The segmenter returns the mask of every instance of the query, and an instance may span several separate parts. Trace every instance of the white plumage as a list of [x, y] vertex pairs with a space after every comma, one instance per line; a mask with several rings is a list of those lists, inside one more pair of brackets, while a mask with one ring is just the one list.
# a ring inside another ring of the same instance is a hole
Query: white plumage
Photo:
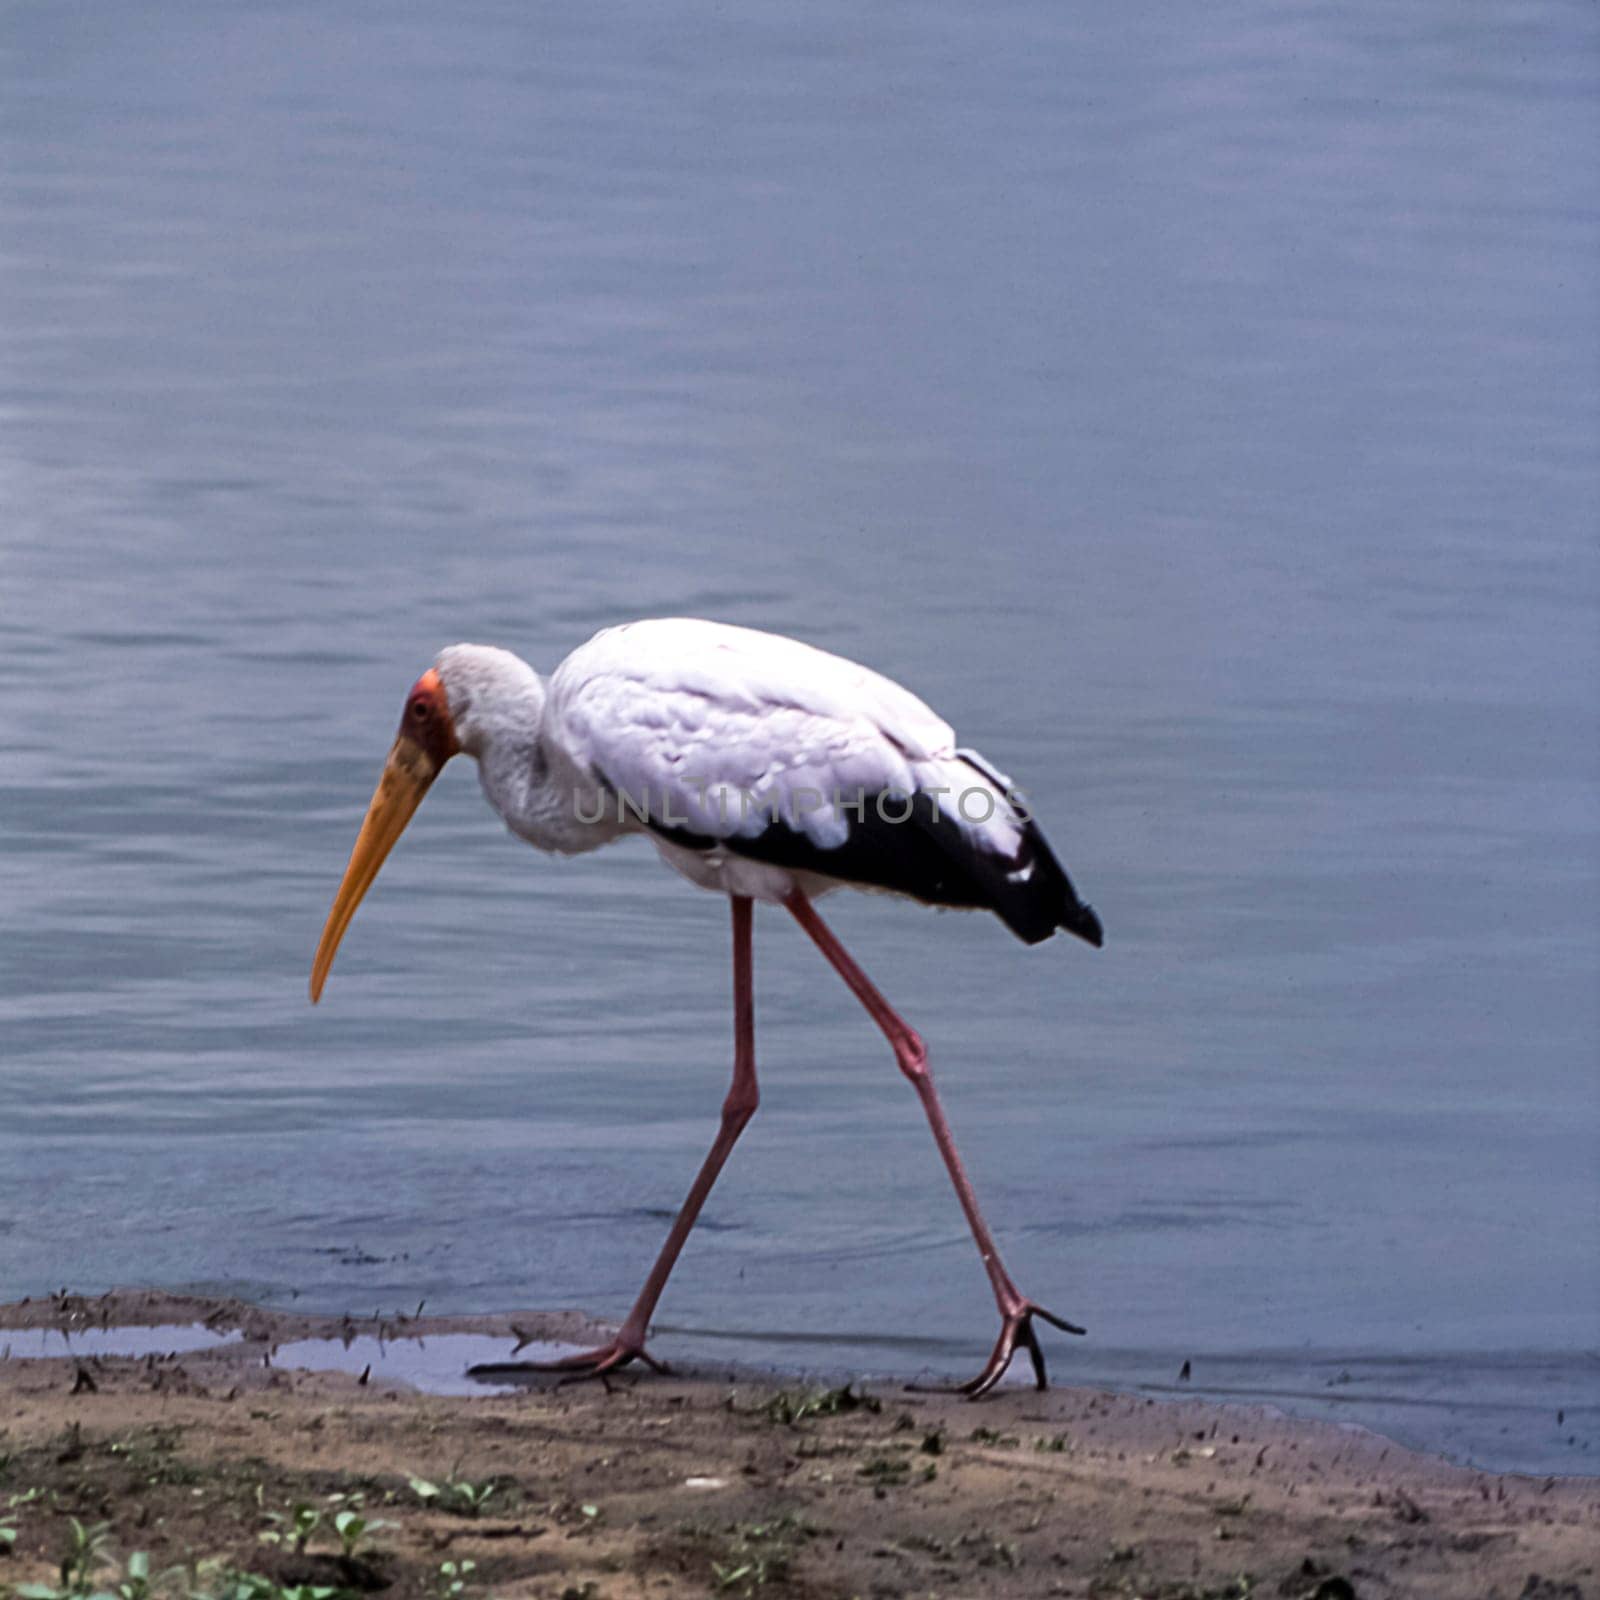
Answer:
[[[1003, 789], [958, 757], [952, 728], [909, 691], [865, 667], [786, 637], [694, 619], [663, 619], [609, 628], [568, 656], [551, 677], [544, 725], [547, 737], [626, 804], [604, 807], [630, 831], [652, 831], [639, 818], [716, 841], [756, 839], [778, 818], [824, 854], [842, 847], [863, 801], [876, 811], [878, 795], [922, 796], [996, 855], [1015, 856], [1023, 843]], [[714, 867], [658, 837], [666, 859], [701, 885], [778, 901], [794, 886], [783, 871], [748, 872], [746, 863], [719, 852]], [[885, 803], [883, 811], [896, 816], [905, 806]]]

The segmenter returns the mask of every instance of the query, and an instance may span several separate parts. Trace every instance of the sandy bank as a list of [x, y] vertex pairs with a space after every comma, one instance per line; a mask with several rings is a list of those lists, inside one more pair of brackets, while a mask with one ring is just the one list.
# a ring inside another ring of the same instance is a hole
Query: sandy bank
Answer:
[[[1366, 1432], [1286, 1419], [1268, 1411], [1070, 1390], [1009, 1389], [979, 1405], [880, 1386], [841, 1396], [707, 1368], [667, 1377], [469, 1397], [425, 1395], [373, 1375], [296, 1370], [281, 1363], [288, 1345], [307, 1338], [394, 1343], [487, 1333], [509, 1340], [585, 1337], [579, 1317], [298, 1318], [237, 1303], [134, 1293], [0, 1306], [14, 1354], [0, 1363], [0, 1527], [11, 1517], [16, 1546], [0, 1556], [0, 1586], [54, 1578], [73, 1518], [110, 1524], [110, 1552], [148, 1551], [154, 1569], [211, 1558], [291, 1582], [378, 1586], [391, 1597], [442, 1597], [470, 1560], [461, 1600], [498, 1595], [583, 1600], [689, 1596], [1320, 1596], [1562, 1600], [1600, 1594], [1600, 1480], [1498, 1477], [1423, 1458]], [[232, 1338], [210, 1349], [128, 1358], [93, 1353], [95, 1328], [192, 1324]], [[384, 1523], [341, 1568], [331, 1514], [354, 1503]], [[284, 1531], [297, 1503], [324, 1513], [300, 1554]]]

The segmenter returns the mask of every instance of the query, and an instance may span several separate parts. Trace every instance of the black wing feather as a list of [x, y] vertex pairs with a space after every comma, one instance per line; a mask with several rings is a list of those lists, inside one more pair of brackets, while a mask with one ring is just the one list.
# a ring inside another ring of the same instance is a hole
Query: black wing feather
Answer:
[[[779, 816], [758, 835], [717, 839], [651, 817], [650, 830], [680, 847], [703, 851], [720, 849], [774, 866], [817, 873], [859, 886], [896, 892], [935, 906], [992, 910], [1023, 942], [1036, 945], [1062, 928], [1098, 947], [1104, 942], [1101, 924], [1093, 909], [1082, 901], [1034, 820], [1019, 823], [1023, 842], [1012, 859], [986, 851], [936, 804], [933, 796], [920, 792], [911, 797], [908, 816], [906, 795], [882, 790], [847, 809], [848, 835], [841, 845], [825, 850]], [[965, 751], [960, 756], [1004, 792], [1010, 785]]]

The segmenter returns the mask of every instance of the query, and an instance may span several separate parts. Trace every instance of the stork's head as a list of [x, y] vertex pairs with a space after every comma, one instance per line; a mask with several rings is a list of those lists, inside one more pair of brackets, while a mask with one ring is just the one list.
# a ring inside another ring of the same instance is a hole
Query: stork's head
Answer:
[[437, 664], [422, 675], [407, 694], [398, 732], [372, 799], [323, 930], [312, 967], [311, 998], [314, 1004], [320, 995], [342, 936], [387, 856], [445, 763], [462, 750], [444, 677]]
[[446, 648], [407, 693], [398, 733], [371, 801], [316, 951], [311, 979], [311, 1001], [318, 1001], [341, 939], [365, 893], [442, 767], [457, 753], [485, 758], [498, 739], [510, 743], [538, 732], [545, 692], [537, 674], [514, 654], [494, 647], [463, 644]]

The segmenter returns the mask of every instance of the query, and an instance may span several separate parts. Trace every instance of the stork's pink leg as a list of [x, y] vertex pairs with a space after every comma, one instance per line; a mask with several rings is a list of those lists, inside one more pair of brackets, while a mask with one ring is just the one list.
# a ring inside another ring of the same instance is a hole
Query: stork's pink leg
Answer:
[[733, 896], [732, 903], [735, 1047], [732, 1084], [722, 1108], [720, 1129], [640, 1293], [617, 1335], [605, 1345], [548, 1363], [495, 1364], [470, 1370], [483, 1375], [507, 1372], [513, 1365], [523, 1370], [562, 1371], [575, 1379], [601, 1377], [637, 1359], [660, 1372], [667, 1368], [645, 1351], [644, 1343], [650, 1320], [672, 1269], [712, 1187], [739, 1136], [757, 1108], [759, 1099], [754, 1057], [752, 967], [752, 902], [748, 897]]
[[888, 1039], [900, 1067], [917, 1092], [987, 1271], [1002, 1319], [1001, 1331], [988, 1363], [977, 1377], [960, 1386], [960, 1391], [976, 1399], [994, 1387], [1006, 1371], [1019, 1343], [1028, 1351], [1039, 1390], [1047, 1387], [1044, 1357], [1031, 1321], [1036, 1316], [1068, 1333], [1081, 1334], [1084, 1330], [1037, 1305], [1020, 1294], [1004, 1267], [963, 1166], [933, 1084], [923, 1041], [887, 1002], [798, 889], [783, 902], [859, 1000]]

